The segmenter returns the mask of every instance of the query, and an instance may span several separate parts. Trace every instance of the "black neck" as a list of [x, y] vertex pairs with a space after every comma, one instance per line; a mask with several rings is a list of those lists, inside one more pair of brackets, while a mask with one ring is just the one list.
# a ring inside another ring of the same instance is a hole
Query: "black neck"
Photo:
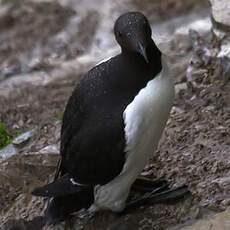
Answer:
[[121, 54], [123, 57], [125, 62], [130, 62], [138, 66], [142, 66], [144, 69], [148, 69], [153, 75], [157, 74], [161, 71], [162, 67], [161, 62], [161, 53], [160, 51], [155, 44], [151, 38], [151, 41], [147, 47], [146, 49], [147, 55], [149, 61], [147, 64], [143, 57], [138, 53], [133, 51], [125, 50], [127, 49], [122, 49], [122, 53]]
[[159, 49], [157, 47], [153, 41], [152, 39], [151, 42], [147, 47], [146, 52], [147, 50], [147, 56], [149, 61], [149, 65], [153, 68], [158, 70], [159, 71], [160, 71], [162, 67], [161, 62], [161, 53]]

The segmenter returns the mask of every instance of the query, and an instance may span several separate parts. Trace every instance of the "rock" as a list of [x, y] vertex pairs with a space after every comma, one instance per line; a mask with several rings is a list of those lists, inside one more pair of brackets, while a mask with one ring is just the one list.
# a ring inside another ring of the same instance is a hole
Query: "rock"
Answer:
[[228, 199], [223, 199], [225, 200], [221, 201], [221, 205], [224, 207], [226, 207], [230, 205], [230, 198], [226, 198]]
[[197, 221], [196, 223], [191, 226], [185, 227], [182, 229], [187, 230], [205, 230], [209, 229], [216, 230], [229, 230], [230, 228], [230, 209], [227, 209], [226, 211], [219, 213], [207, 219]]
[[18, 151], [14, 146], [13, 144], [10, 144], [8, 145], [4, 148], [0, 150], [0, 159], [6, 159], [18, 153]]
[[187, 87], [187, 83], [180, 83], [175, 85], [175, 91], [177, 95], [181, 90], [185, 90], [189, 87]]
[[26, 132], [20, 135], [13, 140], [13, 142], [12, 142], [15, 147], [20, 148], [24, 146], [35, 134], [36, 133], [36, 129], [33, 129], [33, 130]]
[[51, 145], [49, 145], [40, 150], [39, 153], [44, 154], [59, 154], [59, 146], [55, 144]]
[[[186, 72], [187, 83], [189, 88], [193, 91], [197, 89], [201, 89], [211, 84], [212, 80], [213, 82], [216, 77], [220, 81], [224, 74], [228, 72], [228, 65], [224, 65], [222, 60], [226, 57], [217, 57], [220, 52], [221, 45], [221, 41], [215, 34], [211, 32], [208, 37], [201, 36], [198, 32], [194, 30], [190, 30], [189, 33], [192, 44], [193, 50], [192, 57]], [[211, 72], [211, 69], [215, 70]]]
[[181, 114], [185, 112], [184, 110], [179, 107], [175, 106], [173, 106], [171, 112], [172, 115], [179, 114]]
[[198, 32], [202, 35], [206, 35], [210, 31], [211, 27], [211, 23], [209, 17], [205, 17], [203, 18], [199, 18], [196, 20], [192, 21], [187, 25], [185, 25], [176, 29], [175, 33], [178, 35], [181, 35], [188, 36], [189, 30], [193, 30], [200, 31]]
[[222, 30], [230, 32], [230, 13], [229, 15], [230, 9], [230, 1], [228, 0], [210, 0], [212, 7], [212, 16], [214, 25], [219, 29]]

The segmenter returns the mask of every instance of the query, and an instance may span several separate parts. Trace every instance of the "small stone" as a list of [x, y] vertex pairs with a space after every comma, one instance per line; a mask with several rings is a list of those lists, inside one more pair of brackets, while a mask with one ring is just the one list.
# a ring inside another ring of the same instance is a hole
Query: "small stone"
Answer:
[[17, 150], [14, 146], [13, 144], [10, 144], [8, 145], [4, 148], [0, 150], [0, 159], [5, 159], [10, 157], [16, 154], [17, 154], [18, 151]]
[[229, 206], [230, 204], [230, 198], [226, 199], [225, 198], [222, 202], [221, 200], [221, 205], [225, 207]]
[[59, 154], [59, 146], [55, 144], [51, 145], [49, 145], [40, 150], [39, 153], [44, 154]]
[[18, 123], [18, 126], [21, 127], [24, 125], [24, 122], [21, 118]]
[[175, 91], [177, 95], [181, 90], [187, 90], [188, 86], [187, 88], [187, 83], [180, 83], [175, 85]]
[[173, 114], [181, 114], [185, 112], [184, 110], [179, 107], [175, 106], [173, 106], [171, 112]]
[[15, 147], [19, 147], [20, 148], [24, 146], [35, 134], [36, 130], [34, 128], [33, 130], [26, 132], [20, 135], [13, 140], [13, 142], [12, 142]]

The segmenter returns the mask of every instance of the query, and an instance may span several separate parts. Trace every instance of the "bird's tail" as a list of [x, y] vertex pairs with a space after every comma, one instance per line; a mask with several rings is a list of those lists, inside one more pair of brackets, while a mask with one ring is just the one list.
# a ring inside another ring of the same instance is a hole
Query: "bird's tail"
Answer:
[[94, 200], [93, 192], [92, 188], [90, 191], [90, 189], [88, 190], [82, 191], [75, 194], [52, 198], [48, 204], [44, 215], [44, 221], [46, 225], [55, 224], [56, 224], [69, 218], [74, 213], [84, 208], [87, 209], [90, 207]]
[[92, 186], [78, 184], [66, 175], [62, 177], [57, 179], [53, 182], [42, 187], [35, 188], [32, 192], [33, 195], [38, 196], [49, 198], [49, 201], [45, 212], [44, 219], [44, 223], [47, 225], [51, 224], [55, 224], [69, 217], [74, 212], [76, 212], [83, 208], [88, 209], [94, 200], [94, 191]]

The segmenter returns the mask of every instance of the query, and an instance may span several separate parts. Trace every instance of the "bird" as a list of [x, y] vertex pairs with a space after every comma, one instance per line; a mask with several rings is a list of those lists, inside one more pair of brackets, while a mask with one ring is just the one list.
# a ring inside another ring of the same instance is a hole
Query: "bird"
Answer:
[[[166, 55], [161, 52], [152, 38], [152, 30], [149, 22], [145, 15], [136, 11], [132, 11], [123, 14], [115, 21], [114, 28], [115, 38], [121, 49], [119, 54], [89, 70], [76, 86], [67, 103], [63, 117], [61, 133], [60, 159], [55, 176], [54, 181], [42, 187], [34, 188], [32, 195], [47, 197], [51, 199], [46, 211], [47, 222], [52, 224], [65, 219], [70, 214], [83, 208], [96, 211], [101, 210], [110, 210], [114, 212], [121, 212], [145, 199], [140, 199], [132, 203], [127, 202], [130, 191], [134, 186], [142, 188], [146, 191], [154, 191], [148, 196], [157, 199], [166, 198], [171, 191], [164, 182], [151, 183], [147, 180], [143, 182], [139, 176], [156, 149], [170, 114], [174, 99], [174, 85], [171, 72], [166, 60]], [[188, 193], [185, 187], [174, 190], [182, 194]]]

